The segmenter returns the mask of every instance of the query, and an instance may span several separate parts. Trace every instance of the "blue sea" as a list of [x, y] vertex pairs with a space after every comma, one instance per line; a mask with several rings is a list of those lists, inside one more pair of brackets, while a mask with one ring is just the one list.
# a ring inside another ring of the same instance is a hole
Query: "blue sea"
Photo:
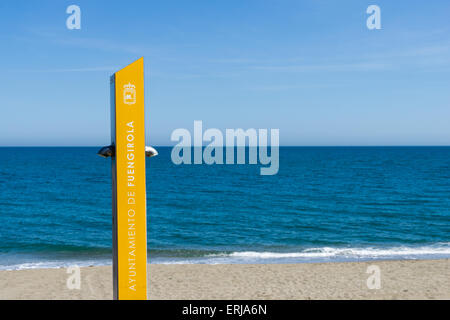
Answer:
[[[171, 147], [158, 147], [159, 156], [147, 159], [148, 254], [150, 263], [290, 263], [375, 260], [380, 259], [434, 259], [450, 257], [450, 147], [280, 147], [280, 173], [272, 176], [259, 175], [260, 165], [174, 165], [170, 159]], [[111, 160], [101, 158], [95, 154], [99, 148], [87, 147], [4, 148], [0, 149], [0, 269], [13, 269], [111, 264]]]

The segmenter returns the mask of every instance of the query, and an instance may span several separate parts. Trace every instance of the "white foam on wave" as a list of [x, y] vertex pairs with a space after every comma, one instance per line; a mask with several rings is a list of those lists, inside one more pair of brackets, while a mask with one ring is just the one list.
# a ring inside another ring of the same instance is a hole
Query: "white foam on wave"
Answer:
[[73, 260], [75, 261], [45, 261], [27, 262], [8, 265], [0, 265], [0, 270], [15, 270], [38, 269], [46, 269], [67, 268], [73, 266], [85, 267], [94, 266], [110, 265], [112, 261], [104, 260], [99, 260], [79, 261]]
[[[340, 248], [326, 247], [310, 248], [295, 252], [250, 251], [238, 251], [226, 253], [220, 253], [208, 254], [201, 257], [183, 258], [167, 257], [165, 258], [149, 256], [149, 263], [156, 264], [229, 264], [268, 263], [298, 263], [321, 262], [344, 261], [357, 261], [391, 259], [433, 259], [450, 258], [450, 242], [446, 243], [438, 243], [430, 245], [417, 247], [402, 246], [381, 248], [369, 247]], [[82, 267], [91, 266], [111, 265], [111, 260], [107, 259], [96, 259], [79, 261], [73, 259], [62, 261], [63, 260], [46, 261], [26, 262], [8, 265], [0, 265], [0, 270], [15, 270], [49, 268], [63, 268], [75, 265]]]
[[396, 259], [400, 260], [409, 259], [433, 259], [450, 258], [450, 243], [438, 243], [432, 245], [417, 247], [412, 247], [402, 246], [385, 248], [375, 247], [356, 247], [338, 248], [328, 247], [310, 248], [295, 252], [249, 251], [239, 251], [227, 253], [219, 253], [209, 254], [202, 257], [193, 257], [189, 259], [178, 259], [174, 258], [158, 259], [152, 259], [150, 256], [150, 262], [158, 264], [216, 264], [281, 263], [301, 263], [324, 262], [360, 261], [379, 260], [389, 260]]
[[[399, 257], [439, 255], [450, 256], [450, 244], [445, 244], [447, 245], [441, 246], [407, 247], [379, 248], [333, 248], [331, 247], [315, 248], [306, 249], [300, 252], [262, 252], [250, 251], [234, 252], [226, 255], [221, 254], [215, 256], [226, 256], [240, 258], [274, 259], [285, 258], [331, 258], [335, 257], [350, 258], [367, 258], [390, 257]], [[214, 255], [210, 255], [212, 258]]]

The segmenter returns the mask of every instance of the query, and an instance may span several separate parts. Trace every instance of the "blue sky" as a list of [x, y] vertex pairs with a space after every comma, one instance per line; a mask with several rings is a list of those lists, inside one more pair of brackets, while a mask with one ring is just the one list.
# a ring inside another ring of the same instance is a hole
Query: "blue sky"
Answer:
[[[73, 1], [2, 1], [0, 5], [1, 92], [0, 145], [85, 145], [96, 146], [108, 144], [110, 139], [109, 116], [109, 75], [143, 55], [145, 60], [146, 134], [148, 145], [170, 145], [170, 133], [177, 128], [192, 129], [194, 120], [203, 120], [204, 128], [279, 128], [281, 145], [450, 145], [450, 1], [443, 1], [261, 1]], [[67, 30], [66, 25], [66, 9], [71, 3], [81, 7], [81, 30]], [[366, 26], [366, 9], [371, 3], [381, 7], [381, 30], [368, 30]]]

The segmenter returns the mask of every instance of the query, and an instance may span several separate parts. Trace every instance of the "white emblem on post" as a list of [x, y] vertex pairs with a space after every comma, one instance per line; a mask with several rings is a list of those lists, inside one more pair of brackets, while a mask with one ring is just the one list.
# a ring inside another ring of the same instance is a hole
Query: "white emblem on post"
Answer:
[[125, 104], [132, 105], [136, 103], [136, 94], [135, 85], [129, 83], [125, 85], [124, 84], [123, 96], [124, 102]]

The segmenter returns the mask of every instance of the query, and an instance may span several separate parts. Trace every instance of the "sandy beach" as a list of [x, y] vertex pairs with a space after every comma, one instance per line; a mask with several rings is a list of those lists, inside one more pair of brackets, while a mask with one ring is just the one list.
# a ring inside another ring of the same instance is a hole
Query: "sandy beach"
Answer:
[[[303, 264], [214, 265], [165, 265], [153, 264], [149, 265], [149, 286], [148, 295], [150, 299], [450, 299], [450, 259], [440, 260], [419, 260], [360, 262]], [[5, 271], [0, 271], [0, 299], [112, 299], [111, 266], [81, 267], [81, 289], [67, 289], [66, 280], [70, 276], [65, 268], [53, 269], [36, 269]], [[379, 266], [381, 274], [381, 289], [368, 289], [366, 281], [369, 276], [366, 272], [369, 265]]]

